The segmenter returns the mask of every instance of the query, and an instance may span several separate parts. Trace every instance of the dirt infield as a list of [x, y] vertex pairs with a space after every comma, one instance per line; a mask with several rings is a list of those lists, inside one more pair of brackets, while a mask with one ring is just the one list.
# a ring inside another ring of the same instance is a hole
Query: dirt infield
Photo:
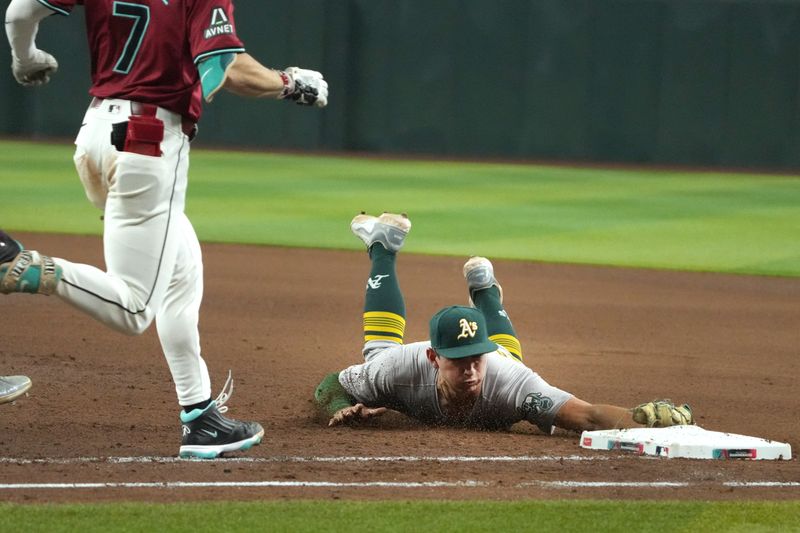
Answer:
[[[204, 244], [207, 290], [201, 320], [204, 353], [217, 391], [230, 368], [236, 381], [230, 415], [262, 421], [267, 433], [262, 445], [235, 459], [208, 462], [175, 460], [181, 435], [174, 389], [153, 328], [141, 337], [128, 337], [112, 332], [52, 297], [1, 296], [0, 373], [26, 373], [35, 381], [29, 397], [0, 407], [0, 502], [141, 500], [164, 501], [211, 499], [354, 498], [524, 499], [544, 498], [793, 499], [800, 497], [800, 428], [796, 388], [800, 359], [800, 280], [495, 261], [496, 272], [505, 289], [505, 302], [523, 345], [526, 363], [552, 383], [592, 402], [631, 405], [661, 396], [692, 403], [700, 425], [708, 429], [765, 437], [792, 444], [794, 458], [789, 461], [707, 461], [648, 458], [580, 449], [577, 435], [561, 431], [549, 438], [528, 425], [517, 425], [509, 433], [423, 428], [395, 413], [362, 427], [326, 429], [315, 414], [310, 397], [323, 374], [360, 361], [362, 292], [369, 265], [363, 253]], [[438, 258], [408, 254], [399, 256], [399, 271], [408, 309], [407, 342], [427, 337], [427, 318], [441, 306], [466, 302], [460, 258]], [[102, 265], [101, 241], [94, 237], [18, 235], [28, 247], [73, 260]]]

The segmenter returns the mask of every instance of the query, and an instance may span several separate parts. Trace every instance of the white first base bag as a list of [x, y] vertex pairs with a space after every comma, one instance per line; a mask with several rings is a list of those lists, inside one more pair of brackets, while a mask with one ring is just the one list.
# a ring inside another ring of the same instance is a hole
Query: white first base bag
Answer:
[[706, 430], [696, 425], [680, 425], [664, 428], [639, 428], [616, 430], [584, 431], [581, 436], [580, 446], [587, 449], [631, 452], [640, 455], [647, 455], [674, 458], [711, 459], [792, 460], [790, 444], [754, 437]]

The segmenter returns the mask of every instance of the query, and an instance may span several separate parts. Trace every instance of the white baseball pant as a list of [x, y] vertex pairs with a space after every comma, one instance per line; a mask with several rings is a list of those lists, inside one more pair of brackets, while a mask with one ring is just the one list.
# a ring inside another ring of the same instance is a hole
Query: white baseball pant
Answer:
[[165, 123], [164, 139], [161, 144], [162, 157], [155, 157], [117, 151], [109, 140], [113, 123], [126, 121], [131, 112], [130, 101], [107, 98], [99, 106], [88, 109], [76, 140], [75, 165], [89, 200], [104, 211], [104, 254], [107, 271], [54, 257], [63, 270], [62, 280], [58, 285], [56, 294], [70, 304], [116, 330], [133, 335], [144, 333], [155, 318], [159, 338], [176, 387], [180, 405], [190, 405], [210, 399], [210, 377], [201, 353], [198, 328], [199, 310], [203, 292], [203, 266], [200, 246], [194, 229], [184, 213], [189, 161], [189, 138], [182, 132], [180, 115], [159, 108], [156, 116]]

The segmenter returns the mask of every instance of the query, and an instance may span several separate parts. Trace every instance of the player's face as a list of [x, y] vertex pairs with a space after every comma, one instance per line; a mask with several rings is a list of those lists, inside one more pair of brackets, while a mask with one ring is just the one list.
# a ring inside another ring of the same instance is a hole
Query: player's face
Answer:
[[452, 391], [463, 397], [476, 397], [480, 394], [486, 369], [486, 359], [483, 354], [474, 356], [456, 359], [450, 359], [436, 355], [434, 366], [438, 367], [440, 375]]

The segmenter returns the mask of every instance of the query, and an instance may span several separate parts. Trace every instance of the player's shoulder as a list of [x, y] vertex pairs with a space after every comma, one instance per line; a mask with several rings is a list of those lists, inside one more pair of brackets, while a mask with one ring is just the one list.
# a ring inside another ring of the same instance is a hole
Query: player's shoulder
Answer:
[[417, 372], [431, 367], [431, 363], [428, 361], [427, 352], [430, 347], [430, 341], [422, 341], [403, 345], [402, 350], [402, 355], [399, 361], [399, 367], [406, 372]]
[[428, 359], [426, 353], [431, 344], [424, 342], [416, 342], [397, 346], [387, 350], [370, 360], [370, 364], [380, 367], [380, 371], [386, 378], [394, 383], [418, 383], [427, 381], [430, 375], [434, 374], [433, 367]]

